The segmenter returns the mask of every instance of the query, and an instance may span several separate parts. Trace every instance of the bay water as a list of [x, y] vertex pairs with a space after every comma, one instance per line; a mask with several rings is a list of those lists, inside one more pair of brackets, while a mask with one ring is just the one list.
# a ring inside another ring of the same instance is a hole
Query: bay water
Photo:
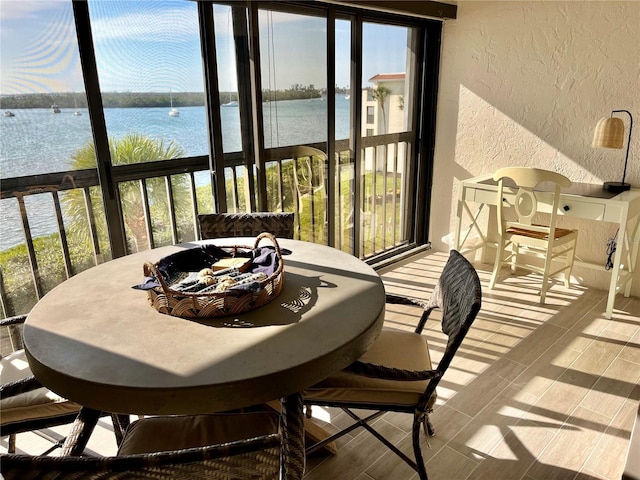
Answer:
[[[82, 115], [74, 115], [75, 109], [63, 109], [61, 113], [53, 114], [50, 109], [16, 109], [13, 117], [0, 116], [0, 180], [15, 177], [66, 171], [72, 167], [72, 155], [81, 147], [92, 142], [88, 111], [84, 109], [76, 109]], [[205, 107], [178, 107], [180, 115], [176, 117], [168, 116], [169, 108], [104, 108], [105, 121], [110, 139], [117, 139], [133, 133], [162, 140], [167, 144], [172, 141], [184, 151], [184, 156], [206, 155], [208, 150]], [[324, 99], [264, 103], [265, 147], [292, 145], [327, 141], [327, 103]], [[57, 232], [53, 203], [49, 194], [38, 194], [25, 197], [32, 238]], [[25, 242], [16, 199], [0, 199], [0, 251]], [[223, 151], [228, 152], [241, 151], [241, 142], [239, 108], [224, 106], [221, 110], [221, 126], [223, 133]], [[347, 138], [349, 133], [349, 100], [336, 95], [336, 138]], [[196, 183], [203, 186], [209, 182], [208, 171], [196, 175]]]

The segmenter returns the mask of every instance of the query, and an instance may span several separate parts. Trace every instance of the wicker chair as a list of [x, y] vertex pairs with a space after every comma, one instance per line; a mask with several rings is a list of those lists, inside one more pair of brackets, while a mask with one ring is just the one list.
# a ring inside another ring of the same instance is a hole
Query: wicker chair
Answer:
[[[384, 328], [374, 344], [361, 358], [346, 369], [303, 391], [305, 404], [339, 407], [357, 422], [307, 449], [307, 454], [359, 427], [365, 428], [413, 468], [417, 471], [421, 480], [428, 479], [420, 446], [420, 424], [430, 436], [435, 433], [428, 418], [436, 399], [436, 387], [445, 373], [481, 306], [481, 288], [478, 276], [472, 265], [457, 251], [453, 249], [429, 301], [425, 302], [396, 295], [387, 295], [387, 303], [418, 306], [423, 312], [414, 333]], [[369, 422], [389, 411], [413, 414], [412, 436], [415, 461], [411, 459], [374, 429]], [[443, 355], [435, 369], [432, 364], [427, 342], [421, 333], [432, 310], [437, 309], [442, 310], [442, 330], [449, 338]], [[359, 417], [351, 409], [375, 410], [365, 418]]]
[[117, 455], [113, 457], [62, 457], [15, 455], [0, 455], [0, 471], [6, 480], [32, 480], [41, 479], [54, 480], [125, 479], [129, 480], [146, 479], [262, 479], [278, 479], [281, 471], [282, 443], [278, 415], [273, 413], [256, 412], [250, 413], [204, 415], [167, 417], [149, 417], [133, 422], [128, 428]]
[[[0, 359], [0, 369], [2, 380], [0, 387], [0, 435], [9, 437], [8, 453], [14, 453], [16, 448], [16, 434], [72, 423], [80, 411], [81, 406], [57, 395], [41, 385], [31, 372], [29, 368], [22, 342], [21, 327], [27, 315], [20, 315], [0, 320], [0, 327], [8, 327], [9, 335], [14, 351]], [[54, 444], [45, 454], [62, 445], [62, 441], [57, 441], [42, 431], [37, 433], [50, 441]]]
[[203, 214], [198, 216], [202, 239], [211, 239], [225, 237], [255, 236], [263, 232], [268, 232], [280, 238], [293, 238], [294, 234], [294, 213], [284, 212], [257, 212], [255, 213], [227, 213]]

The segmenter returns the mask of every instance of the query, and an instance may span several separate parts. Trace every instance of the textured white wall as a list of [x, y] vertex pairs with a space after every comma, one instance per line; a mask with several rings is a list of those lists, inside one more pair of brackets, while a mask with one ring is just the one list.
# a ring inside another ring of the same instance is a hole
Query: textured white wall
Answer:
[[[434, 180], [431, 215], [431, 239], [435, 250], [445, 251], [450, 247], [442, 238], [454, 230], [459, 181], [510, 165], [534, 166], [558, 171], [576, 182], [621, 181], [625, 150], [592, 149], [591, 142], [596, 121], [616, 109], [630, 110], [635, 120], [626, 181], [640, 188], [640, 2], [542, 1], [458, 1], [458, 19], [445, 22], [444, 27], [437, 121]], [[565, 225], [579, 228], [578, 255], [584, 260], [604, 264], [607, 239], [615, 233], [615, 225], [562, 219]], [[582, 268], [573, 272], [579, 282], [593, 287], [607, 289], [609, 275]], [[640, 295], [640, 277], [633, 288], [634, 295]], [[628, 126], [628, 116], [620, 116]]]

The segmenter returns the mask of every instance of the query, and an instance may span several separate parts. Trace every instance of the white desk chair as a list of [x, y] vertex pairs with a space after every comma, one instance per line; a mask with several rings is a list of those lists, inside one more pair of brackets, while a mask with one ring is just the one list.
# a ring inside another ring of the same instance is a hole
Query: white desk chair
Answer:
[[[489, 285], [490, 290], [494, 288], [501, 268], [504, 264], [510, 264], [513, 273], [517, 267], [542, 274], [543, 278], [539, 303], [544, 304], [550, 278], [564, 271], [564, 284], [568, 288], [574, 260], [578, 231], [556, 227], [561, 187], [568, 187], [572, 184], [568, 178], [558, 173], [542, 169], [523, 167], [508, 167], [497, 170], [492, 178], [498, 182], [498, 192], [497, 211], [499, 240], [495, 263]], [[540, 207], [533, 189], [545, 182], [551, 182], [553, 199], [551, 211], [543, 211]], [[511, 201], [507, 199], [505, 192], [505, 179], [511, 179], [514, 183], [515, 198]], [[541, 223], [539, 213], [550, 214], [549, 222]], [[562, 267], [552, 269], [553, 261], [563, 260]], [[516, 220], [507, 220], [508, 211], [515, 211]]]

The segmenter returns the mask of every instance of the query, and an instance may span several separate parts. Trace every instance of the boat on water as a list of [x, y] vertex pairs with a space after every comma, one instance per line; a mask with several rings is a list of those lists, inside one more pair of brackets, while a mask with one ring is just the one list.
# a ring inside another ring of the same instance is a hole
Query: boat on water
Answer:
[[170, 105], [169, 116], [176, 117], [180, 115], [180, 113], [178, 109], [173, 106], [173, 99], [171, 91], [170, 93]]
[[82, 112], [79, 111], [77, 105], [77, 98], [74, 97], [75, 106], [75, 110], [73, 114], [75, 116], [82, 116]]
[[55, 103], [51, 105], [51, 112], [54, 113], [61, 113], [61, 111], [57, 104], [56, 105]]
[[236, 107], [238, 106], [238, 102], [236, 101], [231, 101], [227, 103], [220, 105], [223, 107]]
[[5, 110], [4, 112], [4, 116], [7, 117], [15, 117], [15, 114], [12, 112], [8, 110]]

